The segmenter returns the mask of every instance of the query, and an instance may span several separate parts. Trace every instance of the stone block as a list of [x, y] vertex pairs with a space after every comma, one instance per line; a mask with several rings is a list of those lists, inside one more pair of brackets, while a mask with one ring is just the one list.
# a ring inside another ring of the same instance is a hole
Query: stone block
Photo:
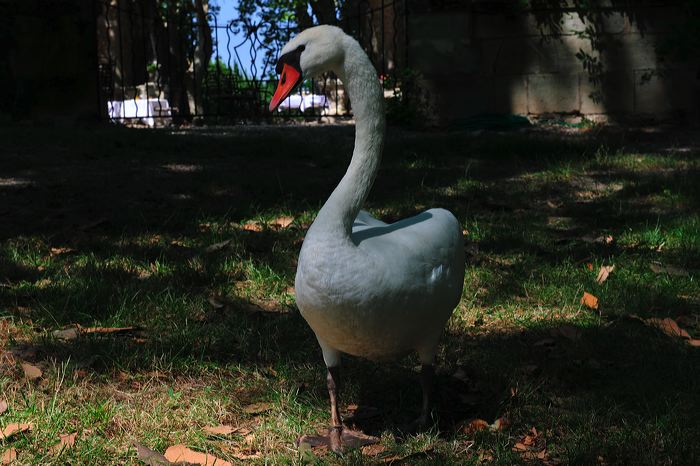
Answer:
[[528, 114], [555, 113], [572, 113], [580, 111], [579, 74], [532, 74], [527, 77], [528, 97]]
[[426, 75], [441, 75], [453, 73], [468, 73], [475, 72], [478, 68], [479, 55], [477, 49], [471, 46], [468, 15], [464, 14], [427, 14], [410, 17], [408, 53], [410, 66], [419, 70]]
[[581, 114], [628, 114], [634, 112], [634, 75], [632, 71], [611, 72], [603, 75], [598, 85], [591, 82], [587, 74], [583, 73], [580, 74], [580, 80]]
[[606, 42], [605, 49], [602, 51], [601, 56], [605, 69], [609, 71], [618, 70], [657, 68], [657, 57], [655, 48], [658, 35], [644, 35], [637, 33], [631, 33], [609, 38]]
[[696, 112], [700, 104], [700, 82], [694, 70], [690, 69], [665, 70], [662, 75], [650, 74], [651, 70], [634, 70], [634, 111], [641, 114], [666, 114], [680, 112]]
[[428, 78], [422, 81], [423, 88], [427, 96], [427, 100], [431, 102], [430, 112], [439, 117], [438, 124], [475, 115], [487, 113], [514, 114], [527, 114], [527, 101], [526, 82], [524, 76], [515, 76], [494, 78], [481, 75], [454, 75], [449, 77], [435, 78]]

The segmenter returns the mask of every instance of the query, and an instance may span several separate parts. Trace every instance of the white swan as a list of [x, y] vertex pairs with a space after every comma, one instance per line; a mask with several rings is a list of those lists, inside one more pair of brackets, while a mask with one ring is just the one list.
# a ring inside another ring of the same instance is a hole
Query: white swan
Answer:
[[360, 209], [369, 192], [377, 173], [381, 157], [385, 126], [382, 89], [375, 69], [357, 41], [335, 26], [317, 26], [302, 32], [284, 46], [277, 65], [280, 81], [269, 107], [274, 110], [304, 78], [332, 70], [342, 80], [351, 99], [356, 123], [355, 147], [348, 170], [320, 211], [307, 233], [300, 253], [295, 283], [297, 305], [318, 339], [328, 371], [328, 386], [331, 402], [332, 425], [329, 442], [334, 451], [341, 452], [343, 443], [352, 441], [352, 435], [343, 431], [337, 400], [339, 367], [342, 353], [378, 360], [393, 359], [417, 350], [422, 365], [423, 407], [418, 423], [425, 423], [429, 415], [434, 361], [440, 337], [447, 321], [461, 297], [464, 275], [463, 239], [459, 222], [448, 210], [433, 209], [392, 224], [381, 222]]

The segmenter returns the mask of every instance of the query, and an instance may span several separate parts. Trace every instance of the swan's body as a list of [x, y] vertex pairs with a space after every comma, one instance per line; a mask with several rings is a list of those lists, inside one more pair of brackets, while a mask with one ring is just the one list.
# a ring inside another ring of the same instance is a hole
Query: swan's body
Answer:
[[349, 238], [336, 238], [316, 229], [316, 223], [310, 228], [301, 251], [296, 279], [297, 303], [302, 314], [315, 333], [322, 347], [327, 366], [336, 365], [340, 352], [376, 360], [384, 360], [402, 356], [411, 351], [418, 351], [424, 364], [432, 362], [444, 326], [461, 296], [464, 266], [462, 255], [456, 252], [463, 250], [461, 230], [455, 217], [446, 210], [432, 209], [419, 215], [391, 224], [385, 224], [362, 211], [355, 221]]
[[[433, 209], [392, 224], [381, 222], [360, 209], [370, 190], [380, 163], [385, 127], [382, 89], [375, 70], [359, 43], [336, 27], [318, 26], [301, 32], [284, 47], [277, 67], [282, 77], [270, 106], [271, 110], [292, 91], [293, 85], [306, 76], [332, 70], [342, 80], [351, 99], [356, 122], [355, 148], [348, 170], [319, 213], [306, 235], [299, 258], [295, 285], [297, 305], [319, 341], [329, 373], [329, 387], [336, 438], [330, 442], [334, 450], [339, 450], [340, 420], [335, 399], [337, 371], [342, 353], [378, 360], [395, 358], [412, 351], [418, 351], [422, 363], [431, 373], [440, 335], [461, 295], [464, 275], [463, 242], [460, 224], [450, 212], [442, 209]], [[427, 416], [427, 381], [423, 416]]]

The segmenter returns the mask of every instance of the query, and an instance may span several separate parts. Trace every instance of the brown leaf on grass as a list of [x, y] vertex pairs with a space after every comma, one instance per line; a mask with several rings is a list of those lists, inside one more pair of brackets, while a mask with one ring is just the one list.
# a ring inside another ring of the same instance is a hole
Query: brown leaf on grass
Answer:
[[90, 334], [118, 334], [131, 333], [140, 329], [137, 327], [80, 327], [81, 333]]
[[[230, 454], [237, 459], [243, 460], [245, 461], [254, 459], [262, 457], [261, 452], [252, 450], [242, 450], [238, 451], [234, 451]], [[220, 464], [216, 463], [217, 466]]]
[[7, 465], [11, 464], [13, 462], [17, 461], [17, 450], [14, 448], [10, 448], [6, 450], [5, 450], [0, 458], [0, 464]]
[[581, 240], [587, 243], [592, 244], [607, 244], [605, 245], [611, 244], [614, 240], [613, 236], [609, 235], [604, 235], [596, 236], [590, 235], [586, 235], [582, 237], [581, 236]]
[[204, 466], [231, 466], [233, 465], [229, 462], [209, 454], [194, 451], [180, 444], [169, 447], [166, 451], [164, 455], [167, 460], [174, 463], [181, 462], [200, 465]]
[[262, 232], [264, 228], [262, 223], [255, 221], [251, 221], [242, 225], [243, 230], [255, 232]]
[[0, 441], [8, 438], [19, 433], [28, 432], [26, 431], [31, 431], [32, 427], [32, 423], [11, 423], [6, 426], [2, 429], [0, 429]]
[[50, 255], [53, 256], [70, 253], [76, 251], [72, 248], [68, 247], [52, 247], [50, 250]]
[[73, 433], [69, 434], [61, 434], [59, 443], [56, 444], [49, 448], [49, 452], [52, 454], [59, 454], [66, 449], [69, 449], [73, 447], [75, 443], [77, 437], [77, 433]]
[[203, 250], [207, 253], [211, 253], [219, 251], [223, 249], [231, 243], [232, 239], [228, 239], [217, 243], [215, 243], [207, 247]]
[[270, 226], [280, 229], [285, 228], [292, 224], [295, 220], [294, 217], [286, 216], [282, 216], [275, 219], [270, 222]]
[[264, 402], [256, 403], [247, 405], [243, 408], [243, 412], [250, 414], [259, 414], [268, 411], [272, 409], [272, 404]]
[[40, 368], [31, 364], [27, 363], [22, 363], [21, 366], [24, 372], [26, 378], [30, 380], [35, 380], [41, 377], [43, 373]]
[[518, 442], [514, 445], [513, 450], [514, 451], [525, 451], [529, 450], [528, 446], [520, 442]]
[[691, 337], [686, 330], [682, 329], [677, 323], [674, 319], [668, 317], [663, 319], [656, 318], [652, 318], [644, 319], [645, 322], [660, 329], [664, 333], [669, 336], [674, 337], [679, 337], [687, 339], [691, 339]]
[[601, 266], [601, 267], [597, 276], [596, 281], [599, 285], [605, 282], [608, 278], [609, 274], [613, 272], [615, 268], [615, 265], [612, 265], [608, 266]]
[[137, 459], [145, 464], [149, 466], [169, 466], [171, 463], [165, 456], [138, 443], [134, 441], [133, 445], [137, 448]]
[[511, 425], [510, 421], [507, 417], [503, 416], [495, 420], [494, 423], [489, 426], [491, 430], [496, 431], [502, 431], [506, 429]]
[[375, 443], [377, 444], [367, 445], [362, 447], [362, 451], [363, 455], [368, 456], [376, 456], [386, 451], [386, 447], [379, 443]]
[[0, 400], [0, 414], [2, 414], [7, 411], [8, 407], [8, 405], [6, 401], [4, 400]]
[[218, 436], [225, 436], [234, 433], [237, 429], [233, 427], [228, 425], [221, 424], [218, 426], [206, 426], [202, 428], [205, 432], [211, 435]]
[[79, 328], [74, 326], [70, 327], [53, 331], [52, 333], [53, 337], [58, 339], [65, 340], [71, 340], [75, 339], [79, 336], [80, 332]]
[[140, 329], [137, 327], [83, 327], [79, 325], [75, 325], [52, 332], [52, 335], [56, 338], [64, 340], [72, 340], [83, 334], [109, 335], [110, 334], [128, 334]]
[[654, 273], [659, 274], [665, 273], [669, 275], [676, 276], [685, 276], [685, 277], [689, 276], [689, 272], [682, 268], [669, 265], [663, 265], [659, 263], [651, 263], [650, 268]]
[[475, 432], [485, 430], [489, 428], [489, 423], [482, 419], [473, 419], [463, 426], [461, 430], [464, 434], [469, 435], [473, 435]]
[[594, 270], [593, 269], [593, 264], [589, 262], [587, 263], [586, 264], [586, 268], [590, 271]]
[[584, 291], [583, 295], [580, 302], [587, 307], [591, 309], [598, 309], [599, 305], [597, 297], [589, 293]]

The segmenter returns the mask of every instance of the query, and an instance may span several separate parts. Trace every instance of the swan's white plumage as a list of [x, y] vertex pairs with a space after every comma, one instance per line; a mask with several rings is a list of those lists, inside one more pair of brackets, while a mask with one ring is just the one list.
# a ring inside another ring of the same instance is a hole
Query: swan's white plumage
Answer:
[[459, 222], [451, 213], [442, 209], [433, 209], [392, 224], [381, 222], [360, 209], [368, 194], [379, 167], [384, 135], [383, 93], [375, 71], [366, 55], [357, 42], [337, 28], [330, 26], [319, 26], [304, 31], [289, 42], [282, 53], [304, 45], [305, 49], [300, 58], [301, 69], [306, 76], [332, 70], [343, 80], [352, 102], [356, 123], [355, 149], [347, 172], [319, 213], [307, 234], [300, 254], [295, 284], [298, 307], [319, 340], [326, 365], [336, 367], [343, 353], [379, 360], [395, 358], [414, 350], [418, 351], [422, 364], [432, 364], [442, 331], [461, 295], [464, 275], [463, 241]]

